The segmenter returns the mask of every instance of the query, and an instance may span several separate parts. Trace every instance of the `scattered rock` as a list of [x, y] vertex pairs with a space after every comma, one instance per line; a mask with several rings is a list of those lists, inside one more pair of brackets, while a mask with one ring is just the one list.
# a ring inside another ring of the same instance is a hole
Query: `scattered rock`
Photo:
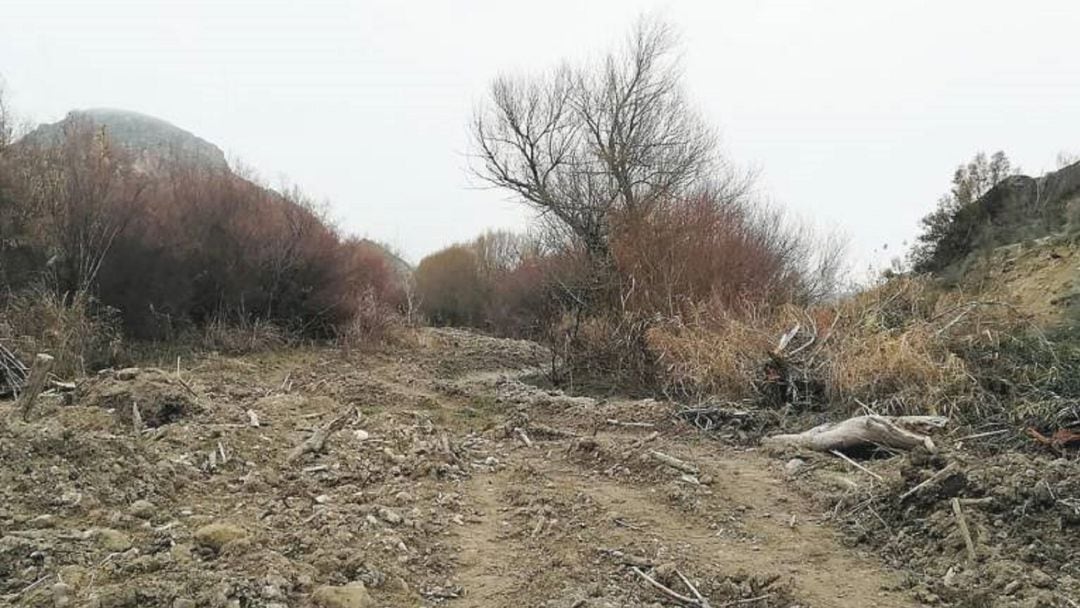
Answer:
[[387, 507], [379, 507], [378, 512], [379, 518], [388, 523], [395, 525], [400, 524], [403, 520], [402, 515], [396, 511]]
[[73, 591], [72, 587], [62, 582], [58, 582], [52, 586], [52, 592], [54, 608], [65, 608], [73, 605]]
[[118, 380], [123, 381], [130, 381], [135, 379], [140, 373], [140, 368], [134, 367], [118, 370], [114, 373], [114, 377]]
[[321, 586], [314, 591], [311, 597], [313, 604], [321, 608], [368, 608], [376, 606], [363, 583], [355, 582], [345, 586]]
[[204, 526], [195, 531], [194, 536], [195, 542], [200, 546], [206, 547], [211, 549], [215, 552], [219, 552], [228, 544], [232, 542], [247, 538], [249, 534], [242, 528], [231, 524], [218, 522]]
[[100, 528], [93, 531], [92, 535], [97, 543], [104, 549], [110, 552], [121, 552], [126, 551], [131, 548], [132, 542], [129, 536], [117, 530], [109, 528]]
[[806, 461], [799, 458], [791, 458], [784, 466], [785, 473], [789, 476], [793, 476], [805, 467]]
[[154, 504], [147, 500], [137, 500], [129, 506], [128, 510], [130, 514], [138, 518], [148, 520], [153, 518], [156, 508]]

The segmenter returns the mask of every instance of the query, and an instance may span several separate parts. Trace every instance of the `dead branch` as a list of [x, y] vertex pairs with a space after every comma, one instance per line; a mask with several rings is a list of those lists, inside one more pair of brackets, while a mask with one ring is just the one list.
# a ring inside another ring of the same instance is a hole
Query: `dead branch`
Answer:
[[975, 561], [976, 557], [975, 545], [971, 535], [958, 498], [953, 498], [951, 502], [953, 511], [959, 528], [964, 540], [969, 561]]
[[878, 474], [858, 463], [838, 450], [830, 450], [830, 453], [838, 457], [859, 470], [871, 476], [879, 481], [884, 481], [884, 479]]
[[47, 354], [39, 353], [35, 358], [23, 391], [19, 397], [18, 408], [21, 412], [24, 421], [28, 420], [35, 401], [43, 389], [48, 379], [48, 375], [52, 368], [55, 361], [53, 357]]
[[28, 370], [15, 354], [1, 344], [0, 345], [0, 396], [11, 394], [17, 397], [20, 391], [27, 381]]
[[610, 425], [623, 427], [646, 428], [653, 428], [656, 426], [652, 423], [642, 422], [632, 422], [620, 421], [616, 419], [607, 419], [606, 423]]
[[699, 469], [694, 465], [658, 451], [650, 449], [649, 454], [653, 459], [682, 472], [694, 475], [699, 474]]
[[132, 402], [132, 419], [133, 431], [137, 440], [140, 438], [144, 430], [144, 425], [140, 411], [136, 402]]
[[934, 474], [930, 477], [909, 490], [899, 497], [899, 501], [902, 502], [908, 498], [915, 495], [923, 489], [942, 479], [950, 473], [956, 468], [956, 463], [954, 461]]
[[533, 447], [533, 443], [526, 433], [524, 429], [518, 427], [514, 429], [515, 432], [525, 445], [528, 449]]
[[342, 427], [347, 419], [347, 415], [342, 415], [333, 419], [324, 425], [316, 429], [306, 440], [289, 452], [285, 460], [286, 464], [290, 464], [305, 454], [310, 453], [321, 453], [324, 449], [327, 438]]
[[708, 608], [708, 604], [702, 604], [696, 599], [681, 594], [671, 589], [644, 573], [642, 570], [635, 566], [631, 569], [652, 586], [671, 599], [675, 600], [687, 605], [693, 606], [697, 606], [701, 608]]
[[921, 445], [933, 453], [936, 448], [927, 433], [945, 426], [948, 418], [933, 416], [909, 416], [891, 417], [871, 415], [850, 418], [839, 423], [827, 423], [797, 434], [783, 434], [766, 438], [762, 443], [767, 447], [792, 447], [822, 451], [843, 450], [874, 445], [908, 451]]

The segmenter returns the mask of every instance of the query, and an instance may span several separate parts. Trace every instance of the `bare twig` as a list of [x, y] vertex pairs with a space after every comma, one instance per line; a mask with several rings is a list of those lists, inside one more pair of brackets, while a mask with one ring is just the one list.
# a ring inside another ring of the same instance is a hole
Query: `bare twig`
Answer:
[[323, 451], [328, 437], [341, 428], [345, 423], [347, 416], [343, 415], [333, 419], [321, 427], [317, 428], [305, 441], [290, 451], [286, 458], [286, 464], [291, 463], [306, 453], [317, 453]]
[[653, 459], [682, 472], [695, 475], [699, 473], [699, 469], [694, 465], [658, 451], [650, 449], [649, 454]]
[[866, 473], [871, 476], [880, 481], [884, 481], [883, 477], [858, 463], [841, 452], [834, 449], [829, 451], [830, 452], [861, 471]]
[[964, 540], [969, 561], [976, 561], [976, 552], [974, 542], [972, 538], [958, 498], [953, 498], [951, 502], [953, 511], [959, 528]]
[[923, 489], [943, 478], [956, 469], [955, 462], [953, 462], [948, 465], [934, 474], [930, 477], [909, 490], [899, 497], [899, 501], [902, 502], [908, 498], [916, 494]]
[[759, 596], [731, 601], [719, 605], [717, 608], [728, 608], [739, 605], [760, 601], [767, 599], [773, 595], [772, 593], [767, 593]]
[[670, 598], [688, 605], [704, 608], [697, 599], [683, 595], [669, 588], [646, 574], [640, 569], [632, 566], [632, 570], [652, 586], [663, 593]]
[[620, 421], [616, 419], [607, 419], [606, 422], [611, 425], [618, 426], [626, 427], [647, 428], [653, 428], [656, 426], [652, 423], [642, 422], [628, 422]]
[[704, 608], [709, 608], [709, 602], [698, 590], [687, 577], [682, 574], [680, 570], [675, 570], [676, 574], [682, 581], [686, 587], [690, 589], [690, 590], [698, 600], [698, 605]]
[[515, 432], [525, 445], [529, 448], [533, 448], [533, 443], [526, 433], [524, 429], [518, 427], [514, 429]]

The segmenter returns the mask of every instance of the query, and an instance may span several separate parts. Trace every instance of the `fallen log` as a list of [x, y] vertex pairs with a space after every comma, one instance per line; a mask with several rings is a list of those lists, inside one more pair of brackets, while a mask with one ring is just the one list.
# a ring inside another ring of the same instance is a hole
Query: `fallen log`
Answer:
[[825, 452], [872, 446], [909, 450], [921, 446], [932, 452], [937, 450], [929, 435], [932, 430], [943, 428], [947, 422], [947, 418], [935, 416], [905, 416], [893, 417], [873, 415], [866, 415], [851, 418], [838, 423], [826, 423], [800, 433], [775, 435], [764, 439], [761, 445], [774, 448], [793, 447]]

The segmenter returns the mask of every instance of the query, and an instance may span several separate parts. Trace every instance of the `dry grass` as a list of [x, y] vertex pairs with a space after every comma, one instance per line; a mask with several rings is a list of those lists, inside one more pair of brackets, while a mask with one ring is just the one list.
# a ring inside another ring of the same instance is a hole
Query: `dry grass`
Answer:
[[[1072, 351], [1047, 339], [1032, 320], [1007, 304], [982, 300], [977, 295], [938, 289], [929, 279], [901, 277], [827, 307], [803, 308], [786, 306], [770, 309], [745, 308], [737, 314], [728, 308], [700, 307], [692, 319], [668, 321], [649, 330], [647, 340], [664, 367], [669, 389], [692, 394], [722, 395], [733, 399], [767, 397], [778, 374], [776, 360], [789, 364], [786, 379], [804, 406], [829, 407], [851, 412], [866, 406], [880, 413], [919, 413], [947, 415], [972, 422], [1005, 417], [1012, 420], [1042, 419], [1059, 399], [1080, 392], [1072, 380], [1078, 359]], [[781, 336], [795, 327], [799, 328], [778, 359], [769, 356]], [[784, 400], [796, 401], [789, 392]]]
[[72, 378], [111, 364], [121, 356], [122, 344], [119, 323], [113, 311], [99, 306], [87, 293], [81, 292], [67, 298], [62, 297], [53, 290], [41, 285], [36, 285], [29, 289], [12, 295], [7, 299], [2, 312], [6, 332], [24, 360], [29, 361], [35, 353], [48, 353], [56, 359], [52, 372], [61, 378]]
[[215, 314], [202, 328], [201, 347], [232, 355], [238, 355], [271, 350], [284, 347], [294, 342], [296, 338], [273, 322], [260, 319], [252, 319], [245, 315], [230, 316], [223, 313]]

